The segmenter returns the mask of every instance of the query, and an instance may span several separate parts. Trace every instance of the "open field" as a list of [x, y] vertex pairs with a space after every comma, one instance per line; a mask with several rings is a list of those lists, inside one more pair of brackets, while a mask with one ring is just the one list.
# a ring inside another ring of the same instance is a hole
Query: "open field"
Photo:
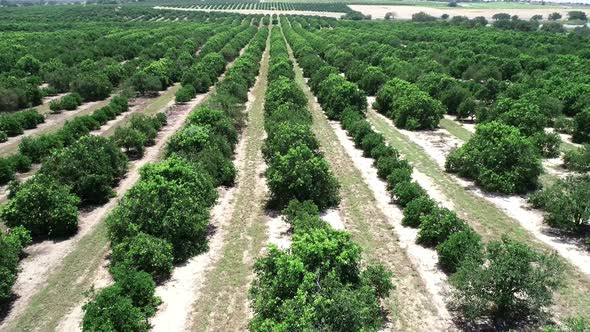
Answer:
[[[353, 10], [358, 11], [366, 15], [371, 15], [373, 19], [384, 18], [386, 13], [390, 12], [394, 14], [394, 19], [411, 19], [413, 14], [420, 12], [424, 12], [435, 17], [440, 17], [444, 14], [451, 16], [465, 16], [471, 19], [480, 16], [482, 16], [491, 21], [493, 15], [499, 13], [507, 13], [511, 15], [517, 15], [520, 19], [528, 20], [534, 15], [543, 15], [544, 19], [550, 14], [555, 12], [560, 13], [563, 17], [567, 17], [567, 13], [573, 9], [558, 6], [549, 8], [545, 7], [534, 7], [530, 8], [522, 6], [509, 6], [505, 7], [499, 4], [497, 7], [491, 6], [463, 5], [459, 7], [434, 7], [415, 5], [410, 6], [402, 5], [348, 5]], [[590, 15], [590, 9], [585, 8], [578, 9]]]

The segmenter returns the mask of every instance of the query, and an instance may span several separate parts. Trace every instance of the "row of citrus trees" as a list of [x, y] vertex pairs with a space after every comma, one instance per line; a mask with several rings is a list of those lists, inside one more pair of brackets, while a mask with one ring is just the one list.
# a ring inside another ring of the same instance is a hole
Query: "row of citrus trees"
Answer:
[[238, 58], [227, 72], [225, 79], [218, 84], [216, 94], [212, 96], [208, 106], [202, 106], [191, 112], [184, 127], [172, 136], [167, 146], [164, 160], [141, 168], [139, 182], [127, 192], [107, 220], [108, 230], [112, 251], [110, 271], [116, 283], [99, 291], [84, 307], [83, 330], [145, 331], [149, 329], [148, 318], [155, 314], [160, 301], [154, 294], [156, 285], [168, 279], [175, 264], [183, 262], [207, 249], [207, 239], [210, 211], [217, 198], [216, 187], [233, 184], [236, 173], [232, 161], [234, 149], [238, 141], [238, 129], [242, 126], [242, 117], [235, 107], [247, 101], [247, 91], [253, 84], [259, 68], [259, 64], [268, 34], [268, 29], [262, 28], [254, 36], [244, 54]]
[[[14, 248], [21, 248], [34, 240], [64, 238], [75, 234], [78, 228], [80, 208], [104, 203], [115, 194], [112, 189], [127, 171], [128, 160], [117, 141], [97, 136], [89, 135], [90, 128], [86, 127], [82, 121], [79, 125], [76, 137], [69, 137], [72, 141], [65, 147], [57, 148], [45, 159], [38, 173], [24, 183], [11, 182], [8, 202], [0, 208], [0, 216], [5, 226], [9, 227], [8, 235], [2, 235], [1, 245], [7, 245], [8, 237], [19, 233], [20, 245]], [[18, 272], [18, 261], [21, 254], [19, 250], [0, 252], [0, 269], [3, 275], [0, 285], [0, 301], [4, 302], [10, 299], [12, 294], [11, 290]], [[152, 144], [157, 132], [165, 123], [166, 117], [162, 114], [154, 117], [140, 116], [133, 117], [129, 126], [120, 130], [133, 130], [146, 137], [153, 137], [150, 141], [144, 140], [142, 144]], [[126, 109], [126, 99], [115, 97], [108, 107]], [[66, 130], [72, 129], [69, 125]]]
[[[590, 113], [584, 110], [589, 107], [583, 98], [578, 97], [589, 88], [586, 84], [573, 84], [564, 92], [561, 83], [558, 89], [553, 87], [555, 81], [560, 80], [562, 75], [576, 75], [562, 66], [559, 56], [552, 60], [545, 59], [533, 61], [528, 54], [531, 50], [524, 48], [511, 51], [520, 54], [517, 60], [514, 55], [497, 54], [493, 57], [487, 54], [478, 54], [468, 59], [463, 56], [450, 58], [445, 54], [440, 55], [439, 48], [447, 42], [448, 37], [435, 30], [428, 39], [434, 42], [420, 45], [423, 49], [418, 57], [416, 48], [420, 42], [406, 32], [416, 33], [421, 27], [414, 25], [413, 30], [398, 32], [400, 40], [396, 37], [391, 40], [384, 38], [389, 31], [382, 25], [376, 25], [366, 32], [352, 27], [343, 27], [337, 32], [336, 47], [323, 49], [327, 58], [334, 59], [334, 64], [371, 96], [393, 76], [405, 82], [394, 87], [399, 91], [422, 90], [441, 103], [446, 112], [462, 119], [476, 119], [479, 123], [496, 121], [516, 127], [527, 137], [543, 157], [557, 157], [560, 140], [556, 134], [544, 132], [544, 127], [551, 125], [560, 130], [567, 126], [574, 134], [574, 138], [580, 142], [588, 141]], [[481, 49], [470, 49], [490, 41], [478, 40], [470, 44], [461, 44], [461, 51], [453, 49], [453, 53], [468, 54], [481, 51]], [[406, 127], [402, 117], [400, 128], [430, 128], [438, 122], [426, 118], [419, 122]], [[537, 43], [547, 47], [558, 40], [547, 38]], [[390, 114], [393, 108], [383, 105], [383, 114]], [[506, 37], [508, 42], [526, 36], [518, 35]], [[445, 34], [457, 33], [452, 28], [446, 27]], [[440, 112], [440, 105], [434, 105], [439, 112], [427, 112], [433, 115]], [[395, 47], [404, 43], [409, 43], [406, 48]], [[563, 115], [576, 116], [573, 121]], [[397, 118], [395, 111], [391, 117]]]
[[[213, 29], [200, 28], [188, 30], [166, 27], [154, 31], [154, 35], [167, 41], [160, 43], [156, 43], [146, 49], [135, 58], [122, 64], [115, 61], [110, 57], [94, 60], [87, 59], [67, 68], [61, 59], [52, 59], [45, 63], [38, 60], [41, 72], [36, 74], [48, 81], [49, 87], [59, 87], [60, 92], [70, 90], [72, 70], [98, 77], [109, 76], [112, 86], [120, 86], [123, 95], [130, 97], [138, 95], [154, 94], [169, 87], [172, 83], [180, 79], [180, 72], [194, 63], [194, 51], [206, 41], [209, 36], [217, 30], [228, 31], [226, 27], [212, 25]], [[24, 137], [19, 146], [19, 152], [13, 155], [0, 158], [0, 186], [15, 179], [16, 173], [30, 171], [32, 163], [39, 163], [55, 149], [70, 145], [83, 135], [98, 128], [127, 110], [127, 101], [115, 100], [116, 101], [93, 112], [90, 116], [78, 116], [67, 122], [59, 131], [42, 135]], [[112, 88], [104, 88], [109, 84], [100, 84], [88, 79], [83, 86], [85, 94], [77, 90], [49, 104], [53, 112], [58, 112], [62, 109], [74, 110], [84, 102], [108, 98]], [[33, 109], [0, 116], [0, 142], [4, 131], [9, 136], [23, 135], [24, 129], [32, 129], [44, 121], [44, 117], [37, 110]], [[140, 35], [126, 38], [124, 44], [134, 47], [145, 44], [147, 39], [153, 42], [152, 37]], [[110, 45], [100, 39], [96, 43], [106, 48]], [[44, 35], [40, 43], [49, 43]], [[96, 74], [99, 67], [106, 73]], [[31, 52], [40, 52], [31, 46]]]
[[311, 130], [312, 117], [307, 107], [307, 98], [295, 81], [295, 75], [280, 28], [275, 27], [271, 35], [270, 61], [268, 78], [269, 82], [265, 100], [265, 128], [268, 135], [263, 148], [264, 157], [268, 165], [266, 174], [270, 195], [269, 207], [282, 210], [283, 218], [291, 225], [292, 243], [290, 248], [282, 250], [272, 244], [266, 255], [256, 261], [254, 268], [256, 277], [250, 290], [251, 301], [255, 314], [249, 326], [251, 331], [292, 330], [378, 331], [382, 326], [383, 322], [379, 300], [387, 296], [392, 287], [390, 272], [380, 265], [363, 266], [361, 262], [361, 248], [352, 241], [349, 232], [335, 230], [319, 217], [319, 211], [339, 205], [339, 184], [330, 170], [329, 165], [319, 150], [319, 144]]
[[247, 19], [241, 25], [222, 33], [216, 35], [211, 38], [200, 51], [196, 62], [184, 72], [181, 81], [182, 86], [176, 95], [176, 102], [185, 102], [195, 97], [197, 93], [204, 93], [214, 84], [219, 76], [224, 70], [226, 62], [231, 61], [237, 57], [239, 52], [247, 43], [257, 31], [257, 27], [251, 25]]
[[[345, 73], [347, 78], [371, 95], [376, 94], [375, 109], [393, 120], [397, 127], [411, 130], [436, 128], [444, 111], [459, 118], [475, 118], [478, 124], [476, 133], [466, 145], [448, 155], [445, 170], [473, 180], [485, 190], [510, 194], [531, 192], [539, 188], [539, 178], [543, 171], [541, 158], [559, 157], [561, 140], [557, 133], [547, 133], [544, 128], [552, 124], [558, 130], [563, 114], [573, 115], [573, 139], [580, 142], [590, 142], [590, 109], [582, 96], [585, 85], [572, 85], [567, 92], [545, 91], [547, 83], [532, 86], [526, 75], [553, 72], [559, 73], [552, 80], [566, 72], [558, 57], [553, 65], [532, 64], [526, 56], [527, 50], [519, 50], [522, 54], [518, 60], [496, 59], [503, 81], [465, 76], [468, 80], [452, 77], [455, 66], [449, 63], [447, 68], [437, 62], [419, 57], [412, 61], [420, 64], [420, 68], [403, 58], [408, 56], [382, 36], [387, 32], [386, 27], [377, 25], [368, 33], [357, 28], [350, 30], [343, 28], [328, 32], [333, 35], [334, 44], [323, 42], [327, 37], [325, 31], [310, 36], [310, 41], [329, 62]], [[533, 193], [530, 200], [533, 205], [545, 211], [545, 222], [549, 225], [572, 233], [574, 237], [587, 236], [585, 230], [590, 224], [590, 202], [584, 197], [590, 188], [590, 178], [584, 175], [590, 168], [590, 145], [567, 151], [563, 157], [565, 167], [579, 173]], [[434, 32], [430, 39], [441, 40], [441, 32]], [[416, 47], [411, 37], [404, 36], [410, 44], [408, 48]], [[585, 242], [590, 246], [590, 236]], [[550, 44], [553, 40], [549, 39], [544, 42]], [[480, 68], [473, 63], [472, 68]]]
[[383, 136], [375, 132], [365, 117], [366, 97], [363, 91], [340, 75], [338, 69], [330, 65], [320, 57], [315, 49], [309, 46], [309, 34], [297, 24], [293, 29], [283, 21], [287, 38], [292, 45], [306, 76], [310, 77], [309, 83], [329, 118], [340, 122], [358, 148], [362, 149], [365, 156], [373, 159], [379, 176], [386, 183], [394, 203], [403, 210], [402, 225], [419, 229], [416, 242], [437, 251], [439, 265], [443, 271], [449, 274], [453, 290], [453, 301], [461, 311], [465, 318], [475, 320], [485, 317], [492, 317], [497, 324], [518, 321], [544, 314], [552, 301], [552, 291], [560, 285], [561, 265], [554, 254], [547, 255], [506, 237], [499, 241], [483, 242], [478, 234], [452, 211], [437, 204], [418, 183], [412, 181], [412, 166], [400, 156], [399, 152], [387, 144]]
[[[0, 283], [0, 302], [9, 301], [12, 295], [12, 286], [16, 280], [18, 271], [18, 263], [22, 248], [35, 240], [66, 238], [76, 233], [78, 229], [80, 208], [104, 204], [115, 194], [113, 188], [128, 170], [128, 157], [142, 157], [146, 146], [154, 144], [158, 132], [166, 122], [166, 116], [163, 112], [150, 117], [138, 113], [131, 117], [128, 126], [117, 128], [112, 138], [108, 139], [90, 133], [128, 110], [127, 98], [114, 95], [108, 105], [96, 110], [92, 114], [78, 116], [67, 122], [58, 131], [34, 137], [24, 137], [19, 146], [19, 152], [8, 159], [15, 162], [19, 171], [29, 171], [32, 163], [42, 163], [40, 171], [22, 184], [17, 181], [10, 182], [8, 202], [0, 208], [0, 217], [9, 230], [6, 234], [2, 233], [2, 246], [9, 246], [14, 249], [0, 252], [0, 270], [3, 276]], [[7, 172], [13, 168], [6, 166]], [[7, 180], [15, 178], [13, 174]]]
[[[231, 41], [239, 45], [232, 45], [233, 48], [239, 47], [237, 52], [244, 46], [243, 38], [234, 37], [239, 31], [239, 26], [232, 29], [220, 26], [215, 28], [216, 33], [204, 43], [200, 53], [201, 58], [193, 59], [195, 51], [204, 41], [208, 34], [199, 30], [195, 39], [189, 39], [169, 45], [180, 49], [170, 49], [170, 53], [176, 53], [185, 60], [173, 62], [168, 57], [154, 61], [143, 61], [136, 65], [135, 72], [124, 86], [124, 94], [130, 96], [152, 94], [166, 88], [179, 79], [178, 68], [182, 69], [199, 62], [204, 58], [216, 58], [221, 57], [218, 53], [223, 47]], [[0, 184], [5, 184], [15, 179], [16, 173], [29, 171], [33, 163], [40, 163], [51, 154], [53, 150], [69, 146], [79, 138], [100, 127], [128, 110], [126, 98], [115, 96], [110, 104], [95, 111], [91, 115], [77, 116], [68, 122], [58, 131], [33, 137], [31, 136], [24, 137], [16, 154], [0, 159]], [[124, 131], [119, 131], [116, 138], [128, 151], [132, 151], [141, 156], [144, 143], [153, 139], [153, 133], [143, 137], [136, 132]], [[42, 122], [43, 117], [34, 110], [15, 112], [4, 117], [11, 117], [20, 121], [25, 129], [34, 128], [33, 124]], [[223, 71], [224, 61], [214, 68], [222, 67], [220, 72], [217, 68], [216, 76]], [[60, 102], [76, 93], [72, 93], [60, 98]], [[80, 104], [77, 100], [74, 109]], [[163, 29], [169, 33], [170, 29]]]
[[[89, 8], [71, 7], [67, 9], [52, 8], [35, 16], [35, 8], [27, 8], [12, 15], [9, 9], [3, 16], [2, 22], [11, 26], [6, 32], [0, 45], [1, 62], [0, 69], [0, 111], [9, 112], [40, 105], [43, 97], [68, 92], [76, 93], [85, 101], [92, 101], [104, 99], [115, 89], [136, 73], [136, 67], [145, 67], [151, 62], [164, 58], [177, 63], [177, 73], [181, 73], [184, 62], [192, 56], [196, 46], [200, 46], [217, 28], [226, 24], [225, 19], [212, 19], [205, 23], [177, 25], [146, 25], [139, 22], [124, 25], [115, 21], [108, 25], [87, 24], [74, 22], [86, 15], [94, 14]], [[39, 26], [31, 25], [31, 19], [38, 25], [41, 16], [45, 17], [56, 16], [51, 22], [70, 22], [67, 26], [59, 26], [39, 32]], [[73, 100], [65, 100], [63, 105], [57, 101], [52, 103], [52, 110], [61, 110], [72, 104]], [[102, 19], [108, 17], [105, 13], [107, 6], [100, 13]], [[84, 18], [99, 19], [98, 15]], [[74, 20], [70, 15], [77, 16]], [[37, 19], [30, 18], [29, 14]]]

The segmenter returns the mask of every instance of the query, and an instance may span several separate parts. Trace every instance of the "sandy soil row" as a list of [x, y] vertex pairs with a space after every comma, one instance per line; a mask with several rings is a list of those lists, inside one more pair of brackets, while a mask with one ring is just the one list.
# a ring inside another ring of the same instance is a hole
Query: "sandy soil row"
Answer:
[[462, 127], [468, 131], [472, 133], [475, 133], [475, 123], [471, 122], [468, 122], [458, 121], [456, 117], [452, 115], [446, 114], [445, 113], [444, 118], [454, 122], [458, 124]]
[[329, 224], [333, 228], [337, 230], [346, 230], [346, 228], [343, 219], [343, 207], [341, 206], [337, 208], [328, 209], [328, 210], [321, 213], [320, 216], [323, 220]]
[[[511, 15], [517, 15], [520, 19], [528, 20], [534, 15], [540, 14], [546, 19], [550, 13], [559, 12], [563, 17], [567, 17], [567, 13], [572, 9], [564, 8], [559, 9], [553, 8], [529, 9], [496, 9], [456, 8], [436, 8], [421, 6], [393, 5], [348, 5], [353, 10], [358, 11], [366, 15], [371, 15], [373, 19], [383, 19], [386, 13], [391, 12], [394, 14], [394, 19], [411, 19], [413, 14], [420, 12], [424, 12], [435, 17], [441, 17], [444, 13], [453, 16], [465, 16], [472, 18], [482, 16], [491, 21], [493, 15], [499, 13], [507, 13]], [[590, 9], [582, 9], [585, 13], [590, 14]]]
[[218, 12], [237, 13], [247, 15], [296, 15], [319, 16], [336, 18], [340, 18], [345, 13], [333, 12], [309, 11], [287, 11], [277, 10], [247, 9], [214, 9], [192, 8], [187, 8], [167, 6], [154, 6], [153, 9], [164, 10], [189, 11]]
[[401, 247], [406, 250], [410, 259], [420, 274], [429, 293], [438, 310], [439, 318], [444, 321], [447, 330], [452, 327], [452, 317], [446, 307], [447, 305], [446, 299], [449, 288], [446, 281], [446, 275], [437, 268], [438, 257], [435, 251], [416, 244], [418, 230], [416, 229], [402, 226], [401, 221], [403, 217], [403, 213], [398, 207], [391, 203], [391, 198], [387, 188], [387, 184], [378, 177], [376, 168], [374, 167], [372, 158], [363, 157], [362, 151], [356, 148], [353, 141], [349, 138], [345, 130], [336, 122], [330, 122], [331, 126], [336, 134], [340, 143], [353, 161], [357, 169], [359, 169], [364, 180], [369, 186], [374, 193], [377, 205], [389, 219], [399, 237]]
[[282, 215], [278, 214], [273, 214], [269, 220], [267, 224], [268, 228], [268, 243], [273, 244], [282, 249], [287, 249], [291, 246], [292, 240], [291, 242], [290, 226], [284, 219]]
[[[582, 147], [582, 144], [574, 143], [572, 140], [572, 135], [563, 133], [558, 133], [558, 134], [562, 140], [564, 142], [573, 146], [574, 147], [578, 148]], [[549, 128], [545, 128], [545, 131], [551, 133], [555, 132], [555, 129], [550, 127]]]
[[[70, 331], [72, 332], [81, 330], [80, 325], [84, 317], [83, 304], [79, 303], [58, 323], [56, 330], [59, 331]], [[99, 268], [96, 272], [92, 281], [92, 285], [95, 289], [99, 289], [107, 287], [113, 283], [114, 281], [111, 276], [109, 270], [109, 264], [107, 257], [110, 253], [109, 251], [101, 257], [102, 264], [100, 264]]]
[[[585, 274], [590, 274], [590, 253], [580, 247], [576, 241], [567, 239], [556, 235], [551, 228], [546, 226], [543, 222], [543, 213], [532, 208], [525, 197], [492, 194], [481, 190], [471, 181], [449, 174], [457, 183], [470, 192], [491, 202], [539, 240], [557, 252]], [[432, 131], [413, 132], [404, 130], [394, 129], [401, 132], [410, 141], [421, 147], [440, 167], [444, 169], [444, 161], [449, 152], [453, 150], [456, 144], [463, 143], [445, 130], [439, 129]], [[391, 120], [375, 112], [377, 116], [388, 122], [393, 129], [394, 125]]]

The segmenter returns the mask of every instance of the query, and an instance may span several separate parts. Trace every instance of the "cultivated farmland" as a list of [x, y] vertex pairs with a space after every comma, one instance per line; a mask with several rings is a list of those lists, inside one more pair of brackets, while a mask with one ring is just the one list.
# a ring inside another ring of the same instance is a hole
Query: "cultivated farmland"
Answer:
[[210, 0], [194, 3], [142, 3], [0, 6], [0, 331], [590, 331], [590, 36], [585, 9], [521, 4], [419, 3], [363, 4]]

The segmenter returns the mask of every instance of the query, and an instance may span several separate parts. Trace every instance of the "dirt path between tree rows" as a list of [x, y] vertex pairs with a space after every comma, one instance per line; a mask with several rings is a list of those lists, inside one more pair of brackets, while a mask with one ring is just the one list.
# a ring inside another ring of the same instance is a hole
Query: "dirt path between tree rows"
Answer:
[[266, 215], [264, 208], [267, 193], [264, 172], [266, 167], [261, 152], [263, 141], [265, 137], [264, 124], [264, 100], [267, 84], [270, 39], [267, 39], [266, 49], [263, 55], [258, 78], [250, 93], [247, 109], [247, 124], [243, 133], [243, 158], [239, 171], [231, 216], [219, 225], [211, 241], [217, 246], [210, 262], [200, 274], [192, 295], [192, 308], [185, 330], [202, 331], [246, 331], [251, 314], [247, 294], [253, 276], [252, 267], [255, 259], [260, 256], [268, 239], [267, 226], [270, 216]]
[[[321, 148], [330, 164], [341, 185], [340, 193], [342, 198], [342, 218], [345, 228], [350, 231], [355, 241], [360, 244], [364, 251], [365, 259], [380, 262], [389, 268], [394, 274], [394, 283], [396, 287], [384, 302], [387, 319], [387, 330], [414, 331], [448, 331], [454, 329], [451, 319], [442, 298], [441, 287], [444, 283], [444, 275], [440, 276], [433, 266], [432, 254], [406, 240], [408, 233], [400, 233], [402, 214], [394, 205], [390, 204], [390, 197], [384, 189], [379, 187], [379, 182], [371, 162], [362, 157], [362, 153], [353, 146], [346, 134], [337, 124], [328, 121], [305, 81], [300, 67], [296, 65], [296, 79], [309, 99], [309, 106], [314, 122], [312, 129], [320, 142]], [[292, 57], [292, 52], [289, 46], [289, 51]]]

